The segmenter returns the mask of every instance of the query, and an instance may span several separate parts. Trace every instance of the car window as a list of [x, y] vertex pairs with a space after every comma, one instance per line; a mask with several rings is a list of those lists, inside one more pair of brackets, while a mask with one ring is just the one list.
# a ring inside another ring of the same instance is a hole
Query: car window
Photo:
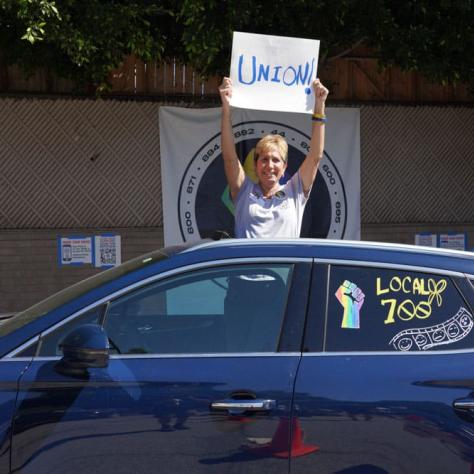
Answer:
[[[100, 324], [101, 317], [105, 306], [101, 305], [84, 313], [47, 334], [40, 339], [40, 344], [37, 356], [47, 357], [61, 355], [61, 352], [59, 348], [59, 344], [67, 334], [76, 328], [82, 325], [91, 323]], [[21, 352], [18, 356], [24, 355]]]
[[20, 312], [0, 325], [0, 337], [6, 336], [19, 328], [32, 322], [41, 317], [45, 314], [56, 309], [65, 304], [93, 290], [114, 280], [139, 270], [156, 263], [184, 250], [194, 243], [188, 243], [180, 245], [166, 247], [135, 258], [120, 265], [99, 273], [72, 285]]
[[268, 265], [238, 265], [207, 268], [185, 273], [152, 284], [134, 291], [111, 302], [106, 315], [105, 328], [110, 340], [112, 351], [118, 354], [170, 354], [248, 352], [272, 352], [277, 350], [281, 328], [285, 311], [292, 266], [287, 264]]
[[325, 347], [326, 351], [426, 351], [470, 348], [474, 347], [473, 316], [461, 295], [449, 277], [439, 275], [390, 269], [343, 266], [332, 266], [330, 272], [330, 282], [328, 295], [327, 324]]

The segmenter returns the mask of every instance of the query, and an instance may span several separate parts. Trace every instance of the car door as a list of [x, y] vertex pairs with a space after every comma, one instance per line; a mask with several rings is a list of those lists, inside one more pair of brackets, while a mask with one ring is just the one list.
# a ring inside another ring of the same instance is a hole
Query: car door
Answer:
[[314, 273], [309, 317], [302, 360], [295, 388], [295, 415], [300, 433], [304, 433], [304, 443], [318, 448], [316, 454], [291, 458], [291, 473], [390, 473], [423, 472], [434, 474], [471, 472], [474, 460], [474, 423], [465, 402], [472, 402], [474, 387], [474, 327], [473, 308], [459, 290], [461, 284], [467, 289], [465, 277], [454, 273], [439, 273], [404, 267], [334, 264], [318, 266]]
[[65, 331], [60, 327], [42, 337], [42, 349], [22, 378], [12, 443], [12, 469], [16, 472], [220, 472], [229, 469], [237, 473], [260, 472], [288, 472], [292, 398], [295, 376], [301, 355], [299, 351], [302, 338], [311, 262], [278, 260], [260, 262], [252, 260], [198, 265], [161, 275], [121, 292], [106, 302], [98, 317], [109, 337], [112, 354], [107, 369], [88, 369], [87, 376], [62, 375], [56, 369], [59, 357], [48, 357]]
[[18, 381], [22, 374], [28, 366], [29, 361], [22, 359], [23, 360], [0, 361], [1, 384], [0, 385], [0, 473], [7, 473], [10, 469], [10, 454], [11, 426], [15, 411], [15, 406], [17, 398], [17, 393]]

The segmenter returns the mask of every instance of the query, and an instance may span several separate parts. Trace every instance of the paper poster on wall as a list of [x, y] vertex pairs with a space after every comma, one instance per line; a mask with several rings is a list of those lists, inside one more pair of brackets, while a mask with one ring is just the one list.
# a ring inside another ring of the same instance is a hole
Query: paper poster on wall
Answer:
[[76, 265], [91, 264], [93, 260], [93, 248], [92, 237], [76, 236], [72, 237], [58, 237], [58, 262], [60, 266], [65, 265]]
[[443, 233], [439, 235], [439, 247], [444, 248], [456, 250], [466, 250], [466, 233], [447, 232], [449, 233]]
[[433, 247], [437, 247], [437, 234], [428, 232], [423, 232], [425, 233], [419, 233], [415, 234], [415, 245]]
[[95, 256], [94, 263], [95, 267], [110, 267], [122, 264], [121, 263], [121, 239], [120, 235], [100, 235], [94, 237]]
[[314, 92], [312, 88], [312, 81], [316, 78], [319, 52], [319, 40], [286, 37], [234, 32], [233, 39], [230, 74], [233, 84], [233, 93], [231, 101], [231, 105], [235, 107], [259, 110], [270, 110], [286, 112], [311, 113], [314, 107]]

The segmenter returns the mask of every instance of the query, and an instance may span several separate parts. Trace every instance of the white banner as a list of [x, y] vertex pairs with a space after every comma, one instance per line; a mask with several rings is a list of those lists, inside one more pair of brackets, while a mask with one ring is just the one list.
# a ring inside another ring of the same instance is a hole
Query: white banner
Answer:
[[314, 106], [314, 92], [311, 86], [312, 82], [316, 77], [320, 42], [317, 40], [234, 32], [233, 39], [230, 76], [233, 82], [232, 106], [249, 109], [268, 110], [302, 113], [306, 112], [312, 113]]
[[[159, 118], [164, 230], [165, 245], [211, 237], [216, 230], [225, 231], [232, 235], [234, 226], [233, 209], [228, 190], [221, 153], [220, 126], [221, 108], [195, 109], [171, 107], [160, 107]], [[360, 117], [358, 108], [329, 108], [325, 110], [327, 116], [325, 153], [305, 211], [301, 237], [360, 239]], [[270, 133], [284, 135], [289, 145], [289, 156], [288, 167], [283, 179], [289, 179], [298, 168], [306, 155], [310, 139], [312, 121], [306, 114], [268, 113], [253, 110], [235, 109], [232, 113], [233, 130], [238, 154], [247, 173], [252, 176], [253, 164], [252, 151], [260, 138]]]

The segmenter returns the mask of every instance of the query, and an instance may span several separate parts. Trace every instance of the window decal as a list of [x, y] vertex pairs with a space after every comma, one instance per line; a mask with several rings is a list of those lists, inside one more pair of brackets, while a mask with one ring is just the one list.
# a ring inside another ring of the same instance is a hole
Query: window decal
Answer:
[[341, 328], [356, 329], [360, 329], [360, 309], [364, 303], [365, 295], [359, 287], [355, 283], [345, 280], [335, 293], [335, 295], [342, 306], [343, 306], [344, 310]]
[[454, 343], [466, 337], [471, 331], [474, 325], [474, 318], [464, 307], [460, 307], [459, 311], [452, 317], [443, 323], [423, 328], [416, 328], [404, 330], [395, 335], [389, 343], [395, 349], [400, 351], [419, 350], [427, 350], [437, 346]]
[[[418, 319], [426, 319], [431, 316], [433, 303], [441, 308], [443, 301], [442, 293], [447, 289], [447, 281], [443, 279], [437, 281], [433, 278], [413, 278], [409, 276], [400, 277], [396, 275], [384, 284], [381, 277], [377, 277], [376, 282], [376, 296], [387, 294], [394, 297], [390, 298], [381, 299], [380, 304], [388, 307], [388, 312], [384, 324], [390, 324], [395, 323], [395, 315], [402, 321], [409, 321], [416, 317]], [[427, 298], [416, 302], [409, 296]], [[396, 297], [400, 295], [405, 295], [405, 299], [400, 302]]]

